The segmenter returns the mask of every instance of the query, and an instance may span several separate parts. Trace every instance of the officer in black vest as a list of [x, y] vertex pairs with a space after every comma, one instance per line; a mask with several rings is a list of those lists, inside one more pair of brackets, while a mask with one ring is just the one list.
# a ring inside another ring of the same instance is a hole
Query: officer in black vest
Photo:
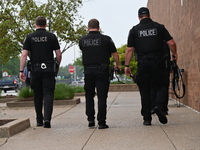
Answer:
[[151, 115], [151, 94], [152, 82], [157, 87], [156, 100], [156, 105], [154, 110], [158, 117], [161, 123], [166, 124], [167, 120], [166, 116], [163, 111], [165, 106], [165, 94], [163, 89], [168, 83], [167, 78], [165, 78], [166, 74], [165, 62], [163, 58], [163, 46], [164, 40], [168, 44], [172, 53], [173, 59], [176, 60], [177, 58], [177, 53], [176, 44], [166, 28], [162, 25], [153, 21], [150, 17], [149, 8], [141, 7], [138, 12], [140, 23], [132, 28], [129, 33], [127, 47], [125, 57], [125, 71], [126, 75], [130, 75], [131, 71], [129, 67], [129, 64], [131, 60], [133, 52], [136, 48], [138, 59], [138, 66], [137, 83], [139, 87], [141, 98], [142, 107], [141, 112], [144, 121], [143, 124], [146, 125], [151, 125], [152, 118]]
[[[27, 36], [25, 40], [23, 45], [23, 49], [20, 62], [20, 78], [23, 82], [24, 81], [26, 80], [26, 76], [23, 72], [28, 54], [30, 54], [31, 70], [31, 88], [33, 89], [34, 93], [34, 102], [36, 114], [37, 126], [43, 126], [43, 124], [45, 128], [51, 128], [51, 124], [50, 123], [53, 110], [53, 103], [55, 84], [55, 72], [57, 71], [55, 67], [60, 64], [62, 56], [57, 38], [54, 34], [46, 31], [45, 29], [47, 25], [46, 24], [46, 19], [43, 17], [37, 17], [36, 20], [35, 27], [36, 25], [36, 31], [28, 35]], [[43, 100], [44, 102], [44, 117], [42, 112], [43, 104]], [[55, 62], [54, 57], [54, 53], [55, 51], [57, 64]], [[43, 122], [44, 119], [44, 124]]]
[[96, 19], [91, 19], [88, 23], [88, 27], [89, 33], [81, 38], [79, 42], [79, 46], [82, 52], [82, 62], [84, 66], [85, 84], [84, 88], [86, 93], [85, 95], [86, 101], [86, 111], [87, 119], [89, 122], [88, 126], [91, 127], [95, 126], [95, 113], [94, 104], [95, 88], [96, 88], [98, 100], [98, 112], [97, 117], [99, 128], [100, 129], [104, 129], [109, 127], [106, 123], [107, 103], [107, 99], [109, 87], [110, 80], [109, 79], [109, 70], [110, 58], [112, 54], [117, 65], [115, 66], [120, 70], [119, 56], [115, 46], [112, 40], [109, 36], [104, 35], [99, 32], [100, 28], [99, 25], [99, 21]]

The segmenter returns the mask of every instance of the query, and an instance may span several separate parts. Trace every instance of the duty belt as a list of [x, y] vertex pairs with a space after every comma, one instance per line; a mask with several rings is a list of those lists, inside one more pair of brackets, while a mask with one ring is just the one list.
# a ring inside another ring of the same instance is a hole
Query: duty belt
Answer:
[[105, 69], [109, 68], [109, 65], [107, 64], [99, 64], [95, 65], [85, 65], [84, 67], [87, 69]]
[[48, 67], [53, 67], [53, 63], [35, 63], [31, 65], [33, 66], [31, 67], [41, 67], [41, 69], [46, 69]]
[[164, 57], [162, 56], [150, 54], [148, 54], [146, 55], [138, 56], [139, 61], [141, 59], [162, 59]]
[[84, 68], [91, 69], [97, 69], [101, 68], [101, 65], [88, 65], [83, 67], [86, 67]]

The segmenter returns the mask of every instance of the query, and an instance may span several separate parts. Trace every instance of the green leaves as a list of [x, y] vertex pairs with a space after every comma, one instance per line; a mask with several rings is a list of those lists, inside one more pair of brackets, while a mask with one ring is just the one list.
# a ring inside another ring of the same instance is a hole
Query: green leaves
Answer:
[[79, 38], [87, 33], [87, 29], [82, 23], [81, 16], [78, 15], [78, 8], [82, 6], [82, 0], [49, 0], [45, 3], [42, 3], [35, 0], [0, 0], [0, 56], [2, 64], [6, 64], [11, 57], [15, 57], [20, 54], [23, 44], [24, 39], [27, 35], [35, 30], [34, 26], [35, 18], [39, 16], [43, 16], [47, 18], [48, 26], [47, 30], [55, 33], [62, 44], [64, 44], [62, 51], [63, 52], [77, 43]]
[[[117, 50], [119, 54], [120, 60], [121, 70], [121, 74], [125, 73], [124, 72], [124, 70], [125, 66], [124, 68], [125, 62], [125, 56], [126, 46], [128, 45], [123, 45], [119, 48], [117, 48]], [[135, 56], [133, 52], [133, 56], [132, 59], [130, 63], [130, 67], [133, 74], [135, 74], [137, 71], [137, 61], [135, 60]], [[110, 58], [111, 62], [111, 66], [114, 62], [114, 61], [113, 57]]]

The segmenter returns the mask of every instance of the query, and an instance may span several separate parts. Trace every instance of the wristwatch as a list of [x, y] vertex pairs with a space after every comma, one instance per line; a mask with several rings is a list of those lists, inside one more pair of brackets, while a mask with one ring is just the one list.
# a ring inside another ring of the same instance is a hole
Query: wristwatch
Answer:
[[21, 70], [19, 72], [23, 73], [25, 71]]
[[129, 65], [124, 65], [125, 67], [129, 67]]

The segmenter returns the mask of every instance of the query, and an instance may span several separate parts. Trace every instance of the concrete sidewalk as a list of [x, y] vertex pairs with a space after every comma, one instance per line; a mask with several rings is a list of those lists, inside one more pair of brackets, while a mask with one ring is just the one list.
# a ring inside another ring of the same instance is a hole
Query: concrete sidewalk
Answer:
[[87, 127], [88, 123], [85, 114], [85, 100], [83, 96], [81, 97], [81, 103], [76, 105], [58, 106], [54, 106], [53, 118], [51, 123], [52, 127], [50, 130], [42, 127], [36, 127], [34, 108], [9, 108], [2, 106], [0, 108], [0, 119], [26, 118], [30, 118], [31, 123], [31, 127], [9, 138], [0, 138], [0, 150], [75, 150], [200, 150], [200, 114], [190, 109], [183, 106], [177, 107], [176, 102], [171, 100], [169, 102], [169, 107], [168, 124], [164, 125], [159, 122], [157, 116], [153, 114], [152, 126], [144, 126], [141, 114], [140, 113], [140, 97], [139, 92], [109, 92], [108, 103], [107, 123], [111, 128], [101, 130], [96, 127], [91, 129]]

